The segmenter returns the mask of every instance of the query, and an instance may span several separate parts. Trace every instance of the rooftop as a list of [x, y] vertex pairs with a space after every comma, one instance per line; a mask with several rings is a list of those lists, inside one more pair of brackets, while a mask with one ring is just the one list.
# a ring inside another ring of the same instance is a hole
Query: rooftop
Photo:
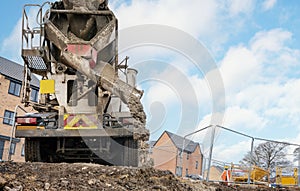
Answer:
[[[9, 77], [22, 82], [23, 80], [23, 73], [24, 67], [21, 65], [15, 62], [9, 60], [0, 56], [0, 74], [1, 74], [5, 76]], [[34, 87], [39, 87], [39, 79], [34, 75], [32, 75], [31, 85], [36, 86]]]
[[[170, 138], [174, 144], [178, 149], [183, 150], [186, 152], [188, 152], [193, 153], [198, 145], [200, 144], [198, 143], [197, 143], [191, 140], [187, 139], [185, 139], [185, 142], [184, 139], [183, 137], [182, 137], [167, 131], [165, 131]], [[183, 142], [184, 142], [184, 146], [183, 147]]]

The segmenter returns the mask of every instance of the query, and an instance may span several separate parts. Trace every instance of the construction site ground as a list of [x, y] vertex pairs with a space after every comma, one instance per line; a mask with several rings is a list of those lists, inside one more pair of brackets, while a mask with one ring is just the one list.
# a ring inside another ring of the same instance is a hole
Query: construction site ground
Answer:
[[[22, 191], [31, 190], [36, 191], [49, 190], [53, 191], [68, 190], [106, 190], [110, 191], [133, 190], [144, 191], [142, 190], [173, 191], [217, 191], [242, 190], [246, 191], [251, 190], [280, 190], [282, 189], [263, 188], [259, 187], [229, 186], [203, 182], [204, 181], [195, 181], [175, 177], [170, 171], [161, 171], [151, 168], [143, 168], [121, 167], [105, 166], [94, 164], [87, 164], [83, 163], [71, 164], [62, 163], [58, 164], [36, 163], [24, 163], [2, 162], [0, 164], [0, 190], [11, 191]], [[296, 190], [296, 188], [284, 189], [285, 190]]]

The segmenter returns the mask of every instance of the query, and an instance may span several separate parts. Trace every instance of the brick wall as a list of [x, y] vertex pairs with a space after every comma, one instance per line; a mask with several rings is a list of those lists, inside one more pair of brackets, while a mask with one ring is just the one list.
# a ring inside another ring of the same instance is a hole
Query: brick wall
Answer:
[[[201, 175], [202, 171], [202, 155], [198, 153], [196, 151], [193, 153], [187, 154], [189, 153], [184, 152], [182, 158], [183, 165], [182, 166], [182, 176], [185, 177], [185, 176], [193, 174], [194, 175]], [[196, 166], [196, 160], [198, 162], [197, 169]], [[189, 158], [188, 156], [189, 154]]]
[[[9, 111], [14, 112], [16, 105], [22, 104], [21, 103], [21, 96], [17, 96], [9, 94], [8, 91], [10, 83], [10, 80], [6, 79], [5, 76], [4, 76], [0, 74], [0, 116], [3, 117], [4, 115], [5, 110]], [[24, 142], [23, 138], [19, 143], [16, 143], [16, 146], [14, 155], [12, 155], [11, 159], [15, 161], [20, 162], [24, 161], [24, 157], [20, 155], [22, 154], [21, 153]], [[11, 125], [3, 124], [3, 120], [1, 117], [0, 122], [0, 135], [10, 137], [12, 129]], [[9, 141], [5, 141], [4, 150], [2, 158], [2, 160], [7, 160], [8, 158]], [[20, 110], [18, 110], [18, 114], [21, 115], [25, 113]]]
[[[16, 143], [15, 153], [11, 155], [11, 160], [15, 161], [16, 162], [25, 162], [25, 160], [24, 156], [21, 155], [23, 146], [24, 146], [24, 139], [20, 139], [20, 142], [18, 143]], [[8, 160], [9, 143], [9, 141], [5, 141], [4, 150], [2, 160]]]
[[[209, 180], [218, 181], [222, 181], [221, 177], [222, 173], [222, 170], [221, 170], [215, 166], [211, 166], [210, 170], [209, 179]], [[204, 179], [206, 179], [207, 175], [207, 170], [205, 170], [204, 175]]]
[[[186, 177], [186, 169], [188, 169], [188, 174], [201, 175], [202, 171], [202, 156], [199, 144], [193, 153], [190, 153], [188, 159], [187, 158], [188, 153], [184, 152], [182, 158], [182, 162], [181, 160], [181, 156], [179, 156], [179, 152], [176, 146], [175, 146], [170, 138], [167, 133], [165, 133], [158, 139], [152, 150], [151, 158], [152, 157], [154, 161], [154, 168], [156, 168], [162, 170], [168, 170], [175, 174], [176, 172], [176, 168], [177, 166], [181, 166], [181, 162], [183, 163], [182, 168], [182, 175]], [[196, 162], [198, 162], [198, 165], [196, 169], [196, 166]]]
[[[185, 165], [187, 169], [188, 167], [188, 174], [201, 175], [202, 171], [202, 156], [200, 150], [200, 146], [198, 145], [193, 153], [191, 153], [188, 160], [185, 160]], [[198, 163], [197, 168], [196, 167], [196, 163]], [[184, 173], [186, 173], [185, 171], [184, 169]], [[186, 157], [185, 159], [187, 159]], [[186, 174], [185, 175], [186, 177]]]
[[[12, 95], [8, 94], [8, 90], [10, 82], [9, 80], [5, 79], [5, 77], [1, 75], [0, 76], [0, 98], [1, 96], [0, 103], [0, 116], [2, 116], [3, 118], [5, 110], [9, 110], [13, 112], [14, 111], [14, 107], [20, 102], [20, 98]], [[3, 125], [3, 120], [1, 117], [0, 122], [1, 129], [0, 127], [0, 133], [1, 135], [10, 136], [10, 134], [11, 126], [4, 124]]]
[[175, 174], [177, 159], [177, 149], [167, 134], [168, 133], [164, 133], [156, 143], [153, 149], [152, 148], [152, 153], [151, 155], [154, 161], [154, 168], [162, 170], [168, 170]]

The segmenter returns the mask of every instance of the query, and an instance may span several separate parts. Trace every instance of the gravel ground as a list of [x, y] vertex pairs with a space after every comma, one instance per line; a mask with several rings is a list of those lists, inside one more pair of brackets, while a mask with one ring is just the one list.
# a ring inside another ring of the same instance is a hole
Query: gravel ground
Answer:
[[276, 189], [262, 188], [248, 188], [228, 186], [224, 186], [216, 184], [193, 181], [186, 179], [182, 179], [175, 177], [170, 171], [161, 171], [151, 168], [112, 167], [93, 164], [84, 164], [80, 163], [76, 164], [70, 164], [62, 163], [58, 164], [36, 163], [24, 163], [2, 162], [0, 165], [0, 190], [9, 191], [25, 191], [29, 190], [36, 191], [49, 190], [53, 191], [74, 190], [93, 190], [114, 191], [131, 190], [146, 191], [150, 190], [159, 191], [218, 191], [237, 190], [241, 191], [256, 190], [274, 190]]
[[33, 190], [60, 190], [107, 190], [111, 191], [132, 190], [162, 190], [170, 191], [173, 190], [216, 190], [213, 188], [209, 188], [205, 184], [198, 188], [188, 181], [181, 181], [168, 171], [159, 171], [152, 168], [142, 168], [144, 169], [125, 167], [115, 167], [103, 166], [95, 164], [67, 164], [63, 163], [59, 164], [33, 163], [0, 163], [0, 190], [10, 191]]

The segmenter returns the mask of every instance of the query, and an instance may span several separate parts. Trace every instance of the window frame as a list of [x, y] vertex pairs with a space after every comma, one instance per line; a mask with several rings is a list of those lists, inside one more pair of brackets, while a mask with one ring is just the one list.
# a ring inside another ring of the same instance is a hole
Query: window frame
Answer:
[[15, 142], [11, 142], [11, 144], [9, 150], [10, 155], [14, 155], [15, 153], [16, 147], [16, 143]]
[[190, 154], [191, 153], [187, 152], [187, 156], [186, 159], [189, 160], [190, 156]]
[[198, 169], [199, 163], [197, 160], [196, 163], [195, 169]]
[[[3, 118], [3, 124], [7, 125], [11, 125], [10, 126], [14, 124], [12, 124], [14, 120], [15, 119], [13, 119], [15, 114], [14, 113], [14, 112], [7, 110], [4, 111], [4, 117], [6, 118]], [[9, 116], [6, 116], [6, 114], [7, 112]], [[8, 119], [9, 118], [11, 119]]]
[[[22, 84], [21, 83], [11, 79], [10, 80], [9, 78], [10, 82], [8, 90], [8, 94], [13, 95], [19, 97], [20, 97], [22, 86]], [[18, 87], [20, 88], [16, 89], [17, 85]], [[11, 86], [14, 85], [13, 87]], [[19, 92], [16, 92], [17, 91]]]
[[182, 167], [178, 166], [176, 166], [175, 173], [177, 176], [182, 176]]
[[0, 147], [1, 145], [0, 150], [1, 153], [0, 154], [0, 161], [2, 161], [5, 147], [5, 141], [1, 139], [0, 140]]
[[[37, 103], [38, 101], [39, 90], [35, 88], [33, 88], [31, 87], [30, 97], [30, 101], [32, 101]], [[32, 98], [32, 94], [35, 90], [35, 94], [33, 100]]]

